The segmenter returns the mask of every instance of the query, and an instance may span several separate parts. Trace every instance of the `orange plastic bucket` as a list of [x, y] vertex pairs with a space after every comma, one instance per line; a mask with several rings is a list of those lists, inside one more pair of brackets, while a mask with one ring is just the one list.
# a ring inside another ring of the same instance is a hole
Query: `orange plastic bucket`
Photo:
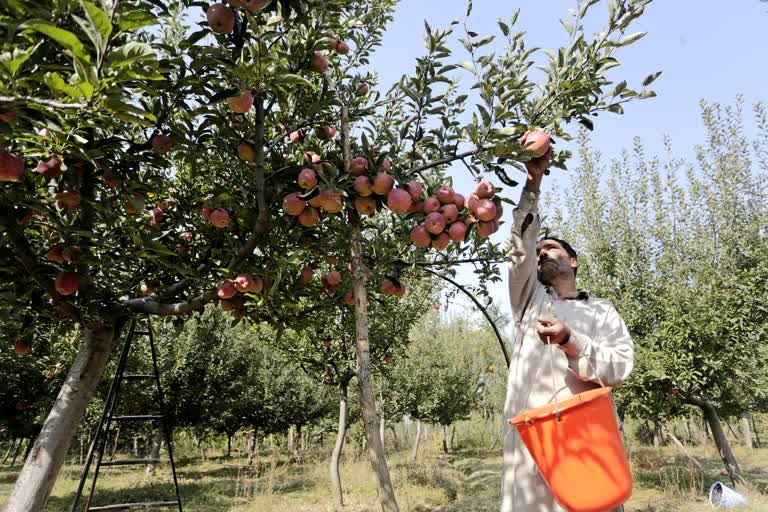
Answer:
[[517, 429], [557, 502], [571, 512], [604, 512], [625, 503], [632, 494], [632, 477], [610, 397], [610, 386], [581, 393], [560, 402], [527, 411], [508, 421]]

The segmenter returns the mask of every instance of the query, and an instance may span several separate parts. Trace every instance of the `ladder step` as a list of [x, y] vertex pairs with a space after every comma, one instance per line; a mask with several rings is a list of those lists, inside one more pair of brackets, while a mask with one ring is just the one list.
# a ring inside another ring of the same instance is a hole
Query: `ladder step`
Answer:
[[127, 374], [122, 376], [123, 381], [124, 380], [131, 380], [150, 379], [154, 379], [156, 375], [152, 374]]
[[134, 335], [150, 335], [150, 332], [148, 331], [134, 331]]
[[155, 464], [160, 463], [160, 459], [135, 459], [133, 460], [119, 460], [103, 462], [102, 461], [101, 466], [110, 466], [133, 465], [138, 465]]
[[123, 416], [114, 416], [112, 419], [116, 421], [145, 421], [162, 419], [165, 417], [162, 415], [127, 415]]
[[128, 503], [91, 507], [88, 508], [89, 511], [94, 511], [121, 510], [141, 508], [160, 507], [178, 506], [178, 501], [158, 501], [154, 502], [150, 502]]

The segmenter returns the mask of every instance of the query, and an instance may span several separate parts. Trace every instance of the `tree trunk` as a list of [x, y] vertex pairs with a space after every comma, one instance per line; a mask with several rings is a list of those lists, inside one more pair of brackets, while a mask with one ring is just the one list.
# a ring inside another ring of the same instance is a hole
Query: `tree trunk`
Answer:
[[660, 426], [658, 423], [654, 423], [653, 444], [653, 446], [657, 448], [661, 446], [661, 437]]
[[452, 427], [451, 435], [449, 445], [450, 452], [454, 450], [454, 442], [456, 431], [456, 427], [455, 423]]
[[749, 414], [743, 414], [740, 419], [741, 425], [742, 434], [744, 438], [744, 443], [747, 449], [753, 449], [752, 434], [749, 418]]
[[395, 451], [398, 452], [400, 451], [400, 444], [396, 429], [394, 425], [388, 425], [387, 428], [392, 432], [393, 436], [393, 442]]
[[17, 512], [33, 512], [45, 510], [52, 489], [66, 456], [77, 428], [82, 419], [88, 404], [101, 378], [102, 373], [112, 351], [116, 340], [115, 329], [85, 327], [83, 333], [79, 350], [65, 381], [18, 477], [8, 501], [6, 510]]
[[226, 456], [227, 458], [231, 457], [231, 446], [232, 438], [234, 433], [227, 432], [227, 449]]
[[133, 447], [132, 452], [134, 457], [138, 458], [139, 456], [138, 437], [139, 436], [134, 436], [133, 439]]
[[385, 449], [385, 419], [382, 413], [379, 417], [379, 435], [382, 446], [382, 449], [386, 450]]
[[257, 437], [255, 429], [254, 431], [248, 433], [247, 444], [247, 464], [251, 466], [255, 457]]
[[[152, 447], [148, 458], [153, 459], [158, 459], [159, 457], [163, 442], [163, 430], [158, 428], [154, 433]], [[146, 465], [145, 474], [146, 478], [152, 477], [154, 470], [154, 464], [151, 463]]]
[[444, 454], [448, 454], [447, 433], [447, 429], [445, 425], [442, 425], [442, 446]]
[[337, 437], [333, 451], [330, 466], [330, 475], [333, 488], [336, 508], [340, 509], [344, 507], [343, 498], [343, 493], [339, 470], [340, 459], [344, 444], [346, 434], [347, 422], [348, 398], [348, 384], [345, 382], [340, 385], [339, 394], [339, 412]]
[[690, 455], [681, 441], [672, 433], [667, 432], [667, 437], [673, 441], [673, 442], [683, 454], [690, 461], [700, 470], [702, 470], [702, 466], [694, 457]]
[[3, 458], [1, 463], [3, 464], [7, 461], [10, 456], [11, 452], [14, 451], [15, 446], [17, 441], [16, 438], [12, 438], [9, 446]]
[[114, 442], [110, 454], [110, 460], [114, 460], [114, 458], [116, 451], [118, 447], [120, 431], [120, 429], [119, 424], [115, 432]]
[[684, 399], [689, 404], [698, 406], [702, 409], [703, 415], [712, 433], [712, 436], [718, 449], [719, 453], [733, 485], [735, 486], [737, 482], [743, 482], [741, 475], [741, 470], [734, 456], [721, 425], [716, 409], [709, 401], [694, 397], [688, 396]]
[[[357, 358], [356, 374], [359, 382], [359, 397], [368, 445], [369, 455], [379, 491], [379, 497], [383, 512], [398, 512], [399, 508], [396, 499], [378, 430], [379, 422], [374, 396], [370, 362], [370, 348], [368, 336], [368, 304], [366, 290], [366, 278], [363, 260], [363, 239], [360, 218], [353, 209], [350, 213], [352, 270], [354, 286], [356, 346]], [[350, 162], [349, 128], [348, 111], [346, 105], [342, 109], [342, 146], [345, 170], [349, 170]]]
[[18, 443], [15, 448], [12, 459], [9, 466], [12, 467], [15, 465], [16, 460], [25, 440], [23, 437], [18, 439]]
[[758, 430], [755, 421], [754, 414], [750, 414], [751, 418], [752, 429], [753, 429], [755, 435], [755, 439], [757, 448], [761, 448], [761, 443]]
[[504, 426], [502, 424], [502, 426], [498, 431], [496, 435], [490, 448], [490, 451], [493, 451], [501, 438], [504, 430]]
[[416, 431], [414, 439], [414, 444], [411, 458], [412, 462], [416, 462], [420, 443], [421, 435], [421, 424], [420, 420], [416, 420]]

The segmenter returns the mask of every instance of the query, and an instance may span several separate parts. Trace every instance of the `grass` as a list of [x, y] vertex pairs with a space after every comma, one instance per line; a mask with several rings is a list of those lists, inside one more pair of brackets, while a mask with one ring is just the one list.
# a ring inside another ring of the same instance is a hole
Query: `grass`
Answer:
[[[290, 460], [289, 456], [278, 451], [263, 451], [252, 466], [247, 465], [244, 458], [216, 456], [207, 458], [181, 457], [177, 468], [185, 511], [278, 512], [333, 511], [333, 495], [328, 482], [327, 452], [332, 448], [328, 442], [324, 449], [318, 448], [304, 454], [301, 463]], [[407, 451], [389, 454], [390, 467], [401, 509], [405, 512], [496, 512], [499, 507], [501, 453], [466, 446], [444, 457], [439, 451], [439, 440], [435, 436], [424, 448], [417, 463], [410, 463]], [[673, 447], [654, 448], [631, 445], [628, 450], [635, 481], [634, 495], [626, 507], [626, 512], [694, 512], [709, 508], [707, 496], [710, 485], [719, 480], [727, 484], [727, 478], [720, 473], [722, 467], [714, 447], [690, 448], [691, 454], [703, 465], [700, 470]], [[93, 504], [172, 498], [174, 494], [169, 466], [160, 465], [151, 479], [145, 478], [143, 469], [134, 466], [103, 468]], [[345, 496], [345, 510], [349, 512], [378, 511], [375, 483], [367, 461], [360, 457], [349, 456], [343, 459], [341, 470]], [[747, 495], [750, 505], [740, 511], [768, 511], [768, 449], [748, 451], [736, 447], [736, 453], [750, 487], [739, 487], [739, 492]], [[49, 503], [49, 512], [68, 511], [79, 477], [80, 465], [67, 463], [60, 475]], [[0, 472], [0, 509], [6, 501], [19, 468], [1, 467]], [[192, 453], [191, 449], [179, 446], [179, 453]], [[354, 450], [351, 446], [346, 449], [348, 454]]]

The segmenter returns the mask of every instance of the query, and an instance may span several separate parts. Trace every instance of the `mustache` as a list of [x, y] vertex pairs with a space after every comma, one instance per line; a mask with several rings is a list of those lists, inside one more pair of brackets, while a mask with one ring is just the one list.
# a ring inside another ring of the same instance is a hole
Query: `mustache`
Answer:
[[556, 260], [546, 257], [540, 257], [538, 261], [538, 265], [541, 265], [548, 262], [556, 262]]

